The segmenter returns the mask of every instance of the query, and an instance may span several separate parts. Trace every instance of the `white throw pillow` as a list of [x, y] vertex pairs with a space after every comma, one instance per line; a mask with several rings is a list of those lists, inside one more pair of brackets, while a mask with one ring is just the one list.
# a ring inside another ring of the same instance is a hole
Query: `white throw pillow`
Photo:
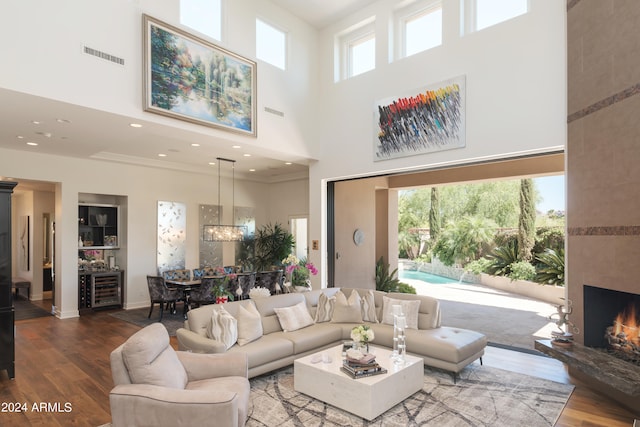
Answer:
[[238, 310], [236, 315], [238, 328], [238, 337], [237, 341], [238, 345], [242, 346], [260, 338], [263, 334], [262, 321], [259, 313], [255, 307], [251, 304], [248, 304], [246, 308], [242, 305], [238, 307]]
[[333, 312], [331, 320], [332, 323], [362, 323], [361, 302], [360, 296], [357, 291], [353, 290], [348, 300], [341, 290], [335, 294], [335, 300]]
[[277, 316], [281, 326], [284, 332], [289, 332], [297, 330], [313, 324], [315, 322], [308, 311], [305, 301], [302, 301], [294, 306], [278, 308], [273, 308]]
[[376, 311], [375, 303], [375, 299], [373, 290], [368, 290], [362, 297], [361, 295], [362, 301], [362, 317], [363, 321], [371, 322], [376, 323], [378, 322]]
[[236, 319], [224, 309], [223, 305], [220, 304], [219, 307], [213, 308], [211, 321], [207, 330], [207, 334], [210, 338], [223, 343], [226, 349], [228, 349], [236, 343], [238, 338], [238, 324]]
[[403, 300], [395, 299], [383, 296], [383, 304], [382, 323], [393, 325], [394, 321], [393, 310], [392, 305], [402, 305], [402, 311], [406, 319], [407, 328], [412, 329], [418, 329], [418, 316], [420, 305], [420, 300]]
[[315, 317], [315, 323], [327, 322], [331, 320], [332, 315], [335, 302], [335, 296], [329, 297], [323, 293], [319, 297]]

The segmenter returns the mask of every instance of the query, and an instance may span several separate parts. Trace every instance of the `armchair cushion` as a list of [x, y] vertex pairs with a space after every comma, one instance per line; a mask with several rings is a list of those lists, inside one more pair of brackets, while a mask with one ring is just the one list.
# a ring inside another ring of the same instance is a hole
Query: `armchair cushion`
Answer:
[[122, 357], [129, 374], [132, 383], [148, 384], [178, 389], [184, 389], [188, 381], [187, 374], [175, 351], [169, 344], [169, 337], [165, 327], [160, 323], [154, 323], [137, 332], [129, 338], [122, 347]]
[[223, 343], [227, 349], [234, 345], [237, 341], [238, 337], [238, 323], [236, 319], [224, 309], [223, 305], [220, 305], [212, 310], [211, 322], [207, 332], [208, 337]]

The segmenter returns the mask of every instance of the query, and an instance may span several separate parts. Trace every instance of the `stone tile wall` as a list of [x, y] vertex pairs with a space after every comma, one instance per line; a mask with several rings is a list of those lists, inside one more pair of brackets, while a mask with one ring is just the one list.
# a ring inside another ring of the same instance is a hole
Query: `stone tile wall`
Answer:
[[[640, 39], [636, 31], [640, 23], [640, 2], [636, 0], [568, 0], [567, 6], [568, 133], [567, 148], [567, 223], [568, 227], [566, 264], [568, 284], [568, 295], [573, 304], [572, 322], [582, 331], [584, 327], [584, 317], [589, 315], [588, 308], [583, 306], [583, 284], [640, 294]], [[583, 334], [578, 334], [575, 341], [583, 343]]]

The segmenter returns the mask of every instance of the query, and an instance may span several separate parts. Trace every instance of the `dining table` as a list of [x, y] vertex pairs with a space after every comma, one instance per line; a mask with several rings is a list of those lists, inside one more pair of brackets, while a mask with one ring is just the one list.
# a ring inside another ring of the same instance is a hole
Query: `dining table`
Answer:
[[189, 307], [189, 303], [190, 291], [194, 288], [198, 288], [201, 284], [201, 280], [198, 279], [194, 280], [172, 280], [168, 279], [164, 282], [169, 286], [171, 286], [181, 290], [183, 294], [184, 301], [183, 308], [183, 316], [186, 320]]

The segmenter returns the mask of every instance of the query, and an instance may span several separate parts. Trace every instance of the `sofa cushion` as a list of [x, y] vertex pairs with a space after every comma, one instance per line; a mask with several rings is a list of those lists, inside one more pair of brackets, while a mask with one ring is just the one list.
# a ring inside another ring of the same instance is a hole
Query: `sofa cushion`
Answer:
[[365, 292], [360, 292], [361, 299], [362, 315], [362, 321], [376, 323], [378, 322], [376, 311], [375, 300], [373, 290], [369, 290]]
[[223, 343], [227, 349], [234, 345], [238, 338], [238, 331], [237, 320], [230, 314], [226, 311], [223, 305], [221, 305], [212, 311], [211, 322], [207, 332], [208, 337]]
[[362, 322], [361, 303], [361, 299], [358, 292], [352, 292], [348, 300], [342, 291], [340, 291], [335, 294], [335, 300], [333, 312], [331, 319], [331, 323], [357, 323]]
[[418, 316], [421, 300], [402, 300], [386, 297], [383, 297], [383, 310], [382, 323], [392, 325], [394, 324], [393, 305], [402, 305], [402, 311], [406, 319], [406, 326], [410, 329], [418, 329]]
[[248, 305], [246, 306], [239, 306], [236, 317], [238, 327], [238, 337], [237, 341], [238, 345], [242, 346], [263, 336], [262, 321], [261, 316], [253, 305]]
[[[252, 368], [290, 357], [294, 354], [293, 349], [294, 345], [292, 341], [284, 337], [284, 332], [263, 335], [260, 339], [251, 342], [243, 346], [234, 346], [227, 351], [229, 353], [239, 352], [247, 354], [248, 360], [248, 368]], [[296, 331], [292, 333], [305, 332], [303, 331]]]
[[308, 311], [305, 301], [302, 301], [294, 306], [288, 307], [273, 308], [276, 314], [283, 330], [283, 331], [288, 332], [295, 331], [306, 327], [313, 324], [314, 322]]
[[444, 327], [434, 329], [413, 331], [408, 329], [407, 334], [407, 351], [411, 353], [423, 355], [455, 364], [459, 363], [483, 351], [487, 344], [487, 340], [485, 335], [474, 331], [458, 328]]
[[318, 297], [318, 304], [316, 310], [315, 318], [315, 322], [318, 323], [327, 322], [331, 320], [332, 315], [335, 302], [335, 296], [330, 297], [323, 293]]
[[273, 335], [288, 339], [293, 343], [293, 348], [294, 354], [301, 354], [305, 352], [317, 350], [330, 344], [339, 342], [342, 338], [342, 331], [337, 325], [333, 325], [329, 323], [322, 323], [309, 326], [309, 327], [292, 332], [284, 332], [274, 333]]
[[188, 381], [187, 374], [175, 351], [169, 344], [169, 336], [165, 327], [160, 323], [154, 323], [133, 334], [124, 344], [122, 350], [122, 357], [132, 383], [154, 385], [171, 388], [184, 389]]

